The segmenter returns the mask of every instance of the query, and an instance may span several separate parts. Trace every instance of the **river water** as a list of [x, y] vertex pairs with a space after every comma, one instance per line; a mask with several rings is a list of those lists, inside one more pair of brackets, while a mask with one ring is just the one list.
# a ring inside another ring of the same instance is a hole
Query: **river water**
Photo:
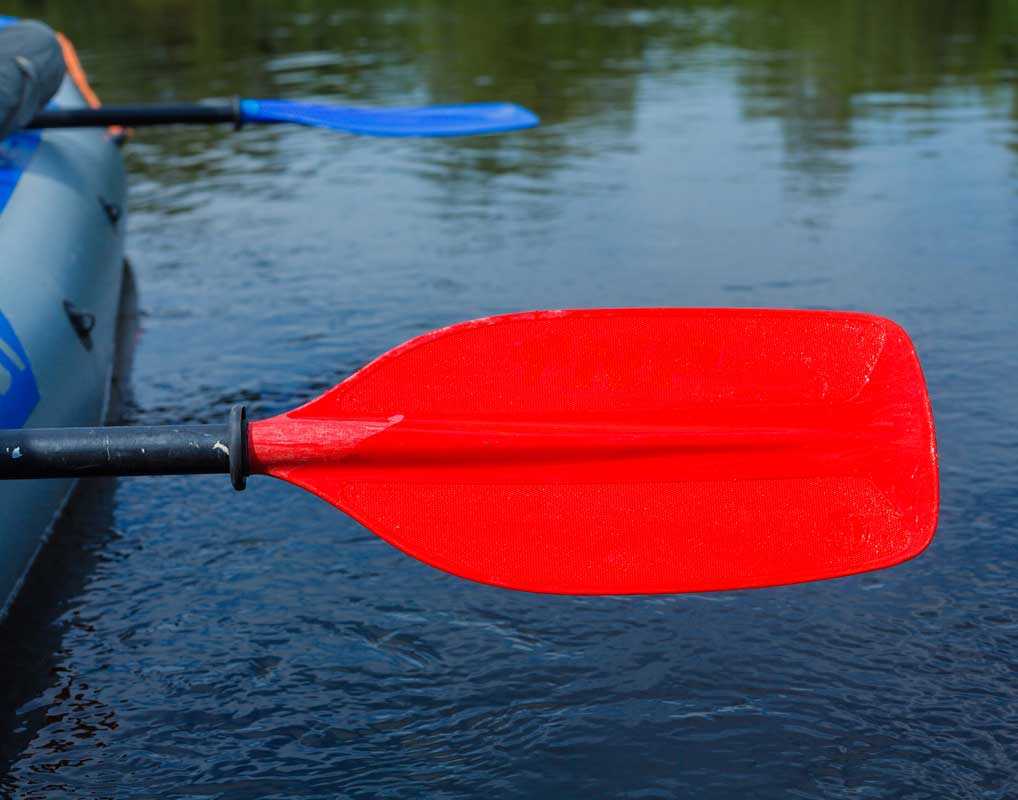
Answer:
[[715, 595], [591, 598], [526, 595], [464, 582], [409, 559], [311, 495], [263, 478], [236, 495], [223, 478], [124, 479], [83, 485], [0, 635], [0, 793], [17, 797], [402, 797], [1001, 798], [1018, 796], [1018, 403], [1014, 397], [1018, 226], [1018, 10], [1011, 2], [652, 2], [347, 2], [95, 2], [8, 3], [7, 13], [42, 16], [74, 37], [97, 90], [107, 102], [178, 101], [235, 94], [372, 105], [512, 99], [539, 112], [544, 125], [525, 134], [443, 141], [365, 139], [296, 128], [140, 130], [126, 152], [132, 180], [129, 245], [139, 288], [140, 322], [124, 418], [134, 423], [219, 422], [234, 401], [259, 418], [293, 407], [407, 337], [466, 318], [533, 308], [652, 305], [841, 308], [888, 315], [910, 331], [925, 368], [938, 428], [943, 505], [936, 540], [919, 559], [887, 571], [815, 584]]

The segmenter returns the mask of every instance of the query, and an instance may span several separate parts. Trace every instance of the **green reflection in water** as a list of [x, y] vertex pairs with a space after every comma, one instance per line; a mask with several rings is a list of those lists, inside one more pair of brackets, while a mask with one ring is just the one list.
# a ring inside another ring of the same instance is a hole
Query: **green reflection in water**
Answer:
[[[459, 102], [507, 98], [536, 109], [550, 129], [533, 141], [545, 167], [575, 144], [557, 133], [557, 125], [569, 123], [625, 129], [633, 124], [642, 82], [648, 78], [681, 79], [684, 72], [700, 69], [730, 69], [745, 119], [772, 118], [780, 121], [792, 168], [820, 172], [838, 168], [837, 152], [853, 147], [855, 120], [907, 113], [915, 136], [937, 129], [933, 107], [972, 103], [1012, 121], [1018, 118], [1018, 2], [1003, 0], [959, 3], [948, 0], [812, 2], [808, 0], [745, 0], [741, 2], [647, 2], [636, 8], [620, 2], [552, 0], [454, 0], [361, 0], [338, 5], [320, 0], [221, 0], [214, 2], [135, 0], [88, 3], [88, 13], [77, 0], [11, 3], [10, 13], [44, 17], [76, 39], [98, 90], [108, 102], [174, 100], [231, 95], [305, 97], [367, 103]], [[473, 150], [497, 152], [501, 145], [497, 137], [476, 141]], [[936, 96], [942, 89], [957, 93], [953, 102]], [[1018, 150], [1013, 128], [1003, 144]], [[507, 166], [494, 157], [487, 166], [496, 171]]]

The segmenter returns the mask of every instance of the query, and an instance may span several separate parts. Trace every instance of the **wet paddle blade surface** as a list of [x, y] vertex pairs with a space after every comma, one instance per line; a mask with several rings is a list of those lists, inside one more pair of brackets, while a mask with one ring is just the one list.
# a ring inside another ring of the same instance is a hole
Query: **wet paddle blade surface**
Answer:
[[240, 102], [241, 116], [245, 122], [285, 122], [325, 128], [363, 135], [394, 137], [445, 137], [504, 132], [537, 126], [539, 118], [523, 107], [510, 103], [484, 103], [380, 109], [343, 107], [284, 100], [255, 100], [247, 99]]
[[484, 583], [529, 591], [590, 594], [655, 593], [736, 589], [828, 578], [886, 567], [915, 556], [927, 546], [937, 524], [938, 486], [933, 422], [920, 366], [907, 334], [891, 320], [855, 313], [714, 309], [625, 309], [533, 312], [478, 320], [429, 333], [392, 350], [314, 401], [282, 416], [251, 424], [251, 471], [274, 475], [318, 494], [406, 553], [443, 570]]

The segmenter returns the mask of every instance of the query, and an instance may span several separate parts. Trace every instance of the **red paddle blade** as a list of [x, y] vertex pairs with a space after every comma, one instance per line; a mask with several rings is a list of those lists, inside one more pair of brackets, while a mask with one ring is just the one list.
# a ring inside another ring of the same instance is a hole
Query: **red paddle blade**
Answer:
[[289, 413], [250, 425], [251, 470], [289, 480], [334, 504], [401, 550], [431, 565], [469, 579], [519, 590], [585, 594], [655, 593], [736, 589], [835, 577], [897, 564], [920, 553], [932, 539], [938, 511], [938, 480], [932, 416], [919, 363], [906, 332], [889, 320], [860, 314], [832, 312], [698, 309], [536, 311], [467, 322], [423, 335], [385, 354], [319, 398]]

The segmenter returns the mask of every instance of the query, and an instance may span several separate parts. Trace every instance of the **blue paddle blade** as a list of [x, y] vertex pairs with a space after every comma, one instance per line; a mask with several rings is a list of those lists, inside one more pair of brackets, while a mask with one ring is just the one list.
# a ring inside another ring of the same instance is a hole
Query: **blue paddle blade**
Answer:
[[343, 131], [355, 134], [392, 137], [444, 137], [503, 132], [537, 126], [539, 118], [527, 109], [512, 103], [485, 103], [381, 109], [342, 107], [283, 100], [259, 100], [245, 99], [240, 102], [241, 116], [244, 122], [263, 123], [292, 123]]

